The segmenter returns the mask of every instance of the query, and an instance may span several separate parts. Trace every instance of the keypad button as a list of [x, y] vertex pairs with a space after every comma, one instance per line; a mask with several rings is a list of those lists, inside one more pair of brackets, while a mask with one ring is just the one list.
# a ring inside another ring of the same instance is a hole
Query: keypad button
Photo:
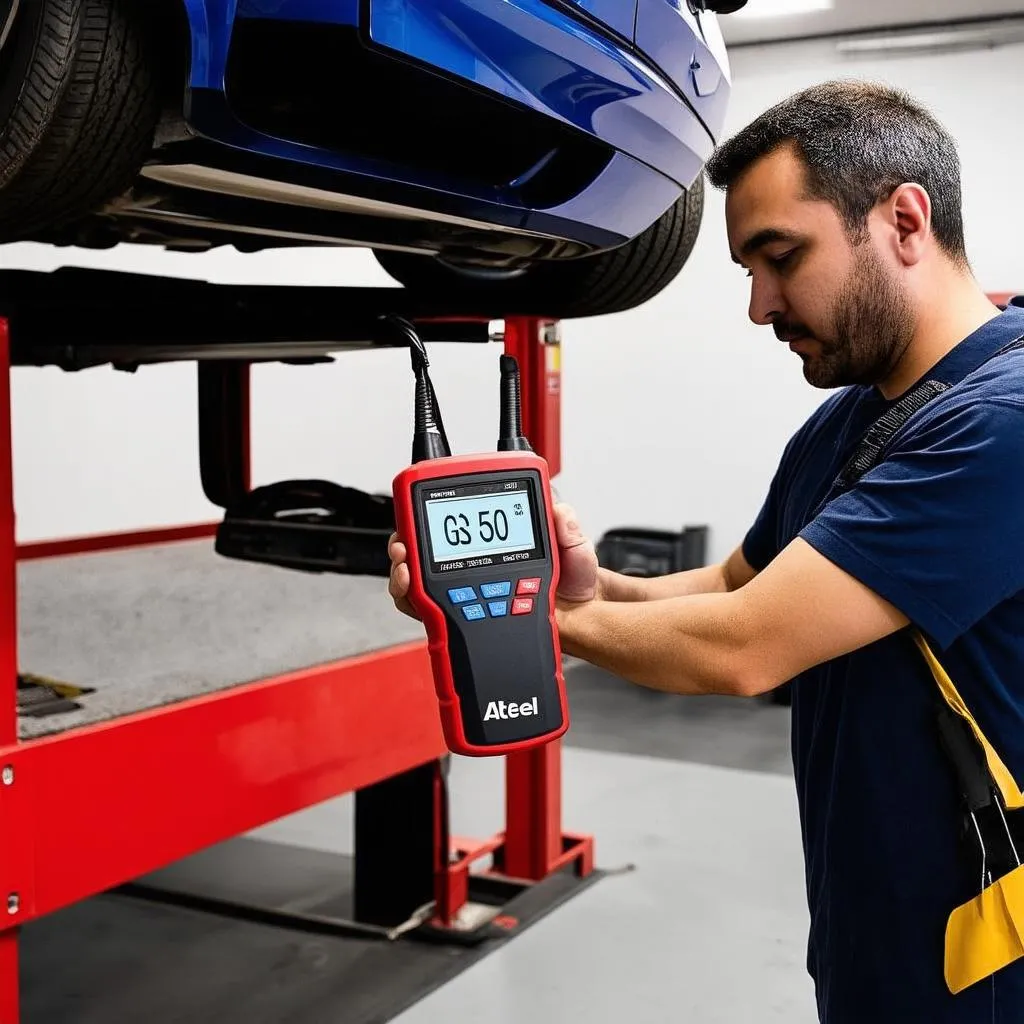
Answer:
[[484, 619], [486, 616], [483, 606], [480, 604], [464, 605], [462, 609], [464, 615], [467, 620], [472, 621]]
[[472, 587], [465, 587], [461, 588], [448, 589], [449, 599], [455, 604], [463, 604], [463, 603], [476, 600], [477, 595]]
[[511, 582], [506, 581], [502, 582], [485, 583], [480, 586], [481, 596], [485, 599], [508, 597], [511, 592]]
[[513, 601], [512, 608], [512, 615], [520, 615], [532, 612], [534, 603], [534, 598], [517, 598]]
[[508, 602], [505, 600], [500, 600], [498, 601], [489, 601], [488, 606], [491, 616], [496, 617], [506, 616], [508, 613]]
[[541, 585], [541, 578], [531, 578], [529, 579], [519, 579], [516, 589], [516, 594], [521, 595], [530, 594], [535, 595], [540, 593]]

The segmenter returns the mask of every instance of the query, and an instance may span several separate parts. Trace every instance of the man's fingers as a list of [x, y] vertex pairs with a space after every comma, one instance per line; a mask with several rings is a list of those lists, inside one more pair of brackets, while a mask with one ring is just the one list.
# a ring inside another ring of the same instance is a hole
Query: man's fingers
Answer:
[[407, 561], [407, 547], [398, 539], [398, 535], [395, 531], [388, 539], [388, 553], [391, 560], [391, 568], [389, 573], [388, 592], [394, 603], [397, 610], [417, 620], [420, 618], [413, 607], [408, 597], [408, 593], [411, 585], [411, 576]]
[[410, 583], [410, 578], [408, 566], [404, 563], [396, 563], [392, 568], [389, 580], [389, 593], [392, 598], [396, 600], [404, 599], [407, 594]]
[[399, 541], [397, 533], [393, 533], [389, 539], [388, 550], [392, 564], [389, 576], [389, 592], [393, 599], [398, 600], [403, 599], [409, 588], [410, 578], [407, 562], [407, 551], [405, 545]]
[[415, 619], [420, 619], [408, 598], [408, 594], [410, 583], [410, 573], [406, 563], [396, 563], [392, 568], [389, 580], [388, 590], [397, 610]]

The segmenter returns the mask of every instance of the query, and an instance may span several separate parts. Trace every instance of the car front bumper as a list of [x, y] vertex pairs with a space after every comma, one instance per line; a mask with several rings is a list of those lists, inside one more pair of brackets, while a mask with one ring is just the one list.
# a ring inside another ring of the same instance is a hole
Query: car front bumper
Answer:
[[[714, 145], [713, 134], [681, 87], [659, 69], [644, 61], [634, 46], [545, 0], [284, 0], [229, 0], [184, 0], [191, 28], [192, 48], [187, 115], [194, 128], [209, 139], [250, 154], [334, 174], [339, 192], [388, 199], [391, 188], [402, 193], [401, 204], [439, 210], [511, 229], [549, 234], [592, 248], [609, 248], [636, 236], [654, 222], [698, 176]], [[577, 195], [545, 209], [522, 203], [501, 188], [472, 192], [453, 183], [417, 179], [415, 166], [385, 168], [343, 150], [312, 146], [256, 130], [233, 114], [225, 93], [233, 26], [241, 18], [351, 25], [369, 48], [532, 111], [601, 142], [614, 151], [608, 164]], [[728, 81], [721, 82], [717, 103], [728, 90]]]

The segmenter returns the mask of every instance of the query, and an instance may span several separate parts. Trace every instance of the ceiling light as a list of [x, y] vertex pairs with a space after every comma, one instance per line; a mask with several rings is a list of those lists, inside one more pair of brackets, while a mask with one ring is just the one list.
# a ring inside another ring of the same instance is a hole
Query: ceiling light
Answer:
[[1024, 42], [1024, 22], [1011, 22], [1007, 21], [985, 26], [968, 25], [960, 26], [952, 25], [934, 30], [898, 32], [841, 40], [836, 45], [837, 51], [842, 54], [860, 56], [922, 52], [939, 53], [970, 49], [987, 49]]
[[798, 16], [822, 11], [831, 10], [834, 6], [834, 0], [751, 0], [744, 8], [729, 17], [733, 19], [754, 20], [782, 17]]

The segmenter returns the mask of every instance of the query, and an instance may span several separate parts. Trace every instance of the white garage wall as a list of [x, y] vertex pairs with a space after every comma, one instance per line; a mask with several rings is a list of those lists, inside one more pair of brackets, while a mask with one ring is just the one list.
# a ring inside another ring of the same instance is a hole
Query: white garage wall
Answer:
[[[627, 523], [677, 528], [690, 522], [711, 525], [711, 556], [720, 558], [740, 539], [757, 509], [786, 438], [823, 396], [804, 384], [797, 360], [765, 329], [755, 329], [746, 318], [747, 280], [727, 257], [721, 196], [710, 193], [703, 232], [691, 263], [678, 282], [639, 311], [564, 324], [564, 467], [558, 490], [576, 505], [592, 534]], [[19, 539], [28, 540], [216, 519], [218, 511], [201, 494], [197, 463], [193, 365], [147, 368], [132, 376], [101, 369], [74, 375], [53, 370], [17, 369], [13, 381], [16, 495]], [[778, 98], [817, 80], [849, 76], [879, 78], [908, 89], [932, 107], [959, 139], [964, 166], [965, 212], [973, 263], [986, 289], [1024, 291], [1024, 219], [1015, 206], [1017, 175], [1024, 153], [1015, 107], [1024, 84], [1024, 47], [889, 61], [839, 61], [830, 43], [815, 43], [742, 50], [733, 54], [735, 89], [729, 131], [736, 129]], [[404, 352], [346, 354], [330, 368], [260, 367], [254, 372], [253, 435], [255, 482], [313, 474], [371, 490], [384, 489], [409, 457], [411, 378]], [[24, 246], [0, 247], [0, 265], [44, 269], [72, 263], [238, 282], [392, 284], [367, 252], [185, 255], [127, 248], [96, 254]], [[431, 358], [449, 433], [458, 450], [494, 447], [497, 347], [435, 346]]]
[[[804, 382], [798, 361], [768, 328], [755, 328], [747, 317], [748, 279], [728, 258], [722, 195], [709, 189], [705, 223], [691, 264], [670, 288], [636, 312], [566, 325], [565, 456], [564, 491], [579, 507], [586, 528], [596, 534], [613, 525], [639, 523], [677, 529], [686, 522], [711, 525], [711, 557], [722, 557], [741, 540], [756, 513], [788, 435], [825, 396]], [[931, 107], [958, 139], [962, 155], [968, 243], [975, 271], [986, 290], [1024, 290], [1024, 218], [1019, 203], [1019, 167], [1024, 156], [1024, 142], [1015, 108], [1024, 85], [1024, 48], [899, 60], [839, 61], [830, 43], [747, 48], [732, 54], [735, 88], [727, 132], [734, 132], [774, 102], [814, 82], [840, 77], [868, 77], [906, 88]]]

